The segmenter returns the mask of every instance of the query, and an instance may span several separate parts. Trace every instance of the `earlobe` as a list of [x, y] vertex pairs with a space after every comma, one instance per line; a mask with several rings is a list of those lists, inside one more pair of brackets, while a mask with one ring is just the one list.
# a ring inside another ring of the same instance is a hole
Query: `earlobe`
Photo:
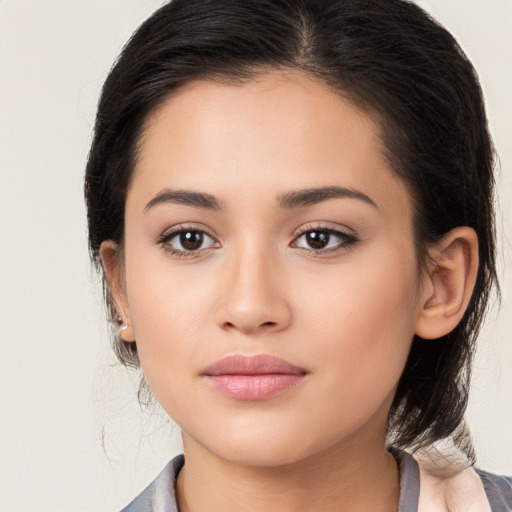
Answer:
[[126, 342], [133, 342], [135, 338], [133, 329], [129, 313], [129, 309], [125, 289], [120, 270], [119, 246], [111, 240], [103, 241], [100, 247], [100, 254], [110, 293], [120, 317], [119, 333], [122, 340]]
[[422, 290], [419, 305], [419, 310], [414, 333], [424, 339], [434, 339], [442, 337], [452, 331], [460, 321], [469, 303], [475, 285], [478, 269], [478, 240], [475, 231], [468, 227], [457, 227], [451, 231], [437, 244], [429, 250], [430, 261], [422, 283]]

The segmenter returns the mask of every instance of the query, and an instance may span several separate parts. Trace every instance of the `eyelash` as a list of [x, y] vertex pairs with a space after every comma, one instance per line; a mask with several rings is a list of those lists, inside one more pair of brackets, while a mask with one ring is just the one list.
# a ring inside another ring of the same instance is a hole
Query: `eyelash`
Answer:
[[[166, 232], [157, 239], [156, 243], [162, 246], [163, 250], [177, 258], [193, 258], [210, 251], [217, 247], [214, 245], [219, 243], [212, 234], [203, 228], [184, 225], [179, 225], [170, 231]], [[361, 240], [356, 236], [331, 227], [315, 226], [306, 226], [298, 233], [290, 245], [307, 253], [322, 256], [326, 256], [343, 250], [347, 250], [353, 247]], [[204, 249], [190, 250], [182, 250], [173, 248], [169, 243], [175, 238], [184, 233], [199, 233], [204, 237], [205, 235], [213, 240], [213, 245]], [[325, 235], [337, 237], [340, 241], [336, 246], [325, 249], [325, 248], [318, 249], [303, 247], [298, 247], [297, 242], [304, 236], [310, 233], [320, 233]]]
[[324, 248], [320, 249], [307, 248], [303, 247], [301, 249], [308, 253], [321, 256], [328, 256], [343, 250], [348, 250], [357, 244], [361, 240], [354, 234], [345, 232], [331, 227], [321, 226], [305, 226], [297, 235], [292, 243], [292, 247], [297, 247], [297, 241], [305, 235], [313, 233], [321, 233], [336, 237], [341, 241], [333, 247], [325, 249]]
[[168, 244], [175, 238], [184, 233], [199, 233], [204, 236], [205, 235], [212, 239], [214, 243], [218, 243], [213, 235], [203, 228], [194, 227], [194, 226], [180, 225], [166, 232], [157, 239], [156, 243], [162, 246], [163, 250], [175, 257], [180, 258], [186, 258], [197, 257], [198, 254], [213, 249], [213, 247], [209, 247], [205, 249], [201, 249], [193, 251], [185, 251], [174, 248]]

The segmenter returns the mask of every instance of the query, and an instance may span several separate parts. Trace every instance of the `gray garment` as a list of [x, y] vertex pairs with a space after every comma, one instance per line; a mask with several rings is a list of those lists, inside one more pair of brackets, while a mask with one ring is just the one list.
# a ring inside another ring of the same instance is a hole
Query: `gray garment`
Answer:
[[[175, 493], [176, 478], [184, 463], [184, 455], [179, 455], [170, 461], [153, 482], [125, 508], [120, 512], [178, 512]], [[400, 476], [400, 495], [398, 512], [417, 512], [419, 495], [419, 469], [417, 463], [413, 457], [405, 452], [397, 450], [392, 451], [399, 464]], [[478, 470], [493, 512], [512, 512], [512, 478], [503, 477]]]

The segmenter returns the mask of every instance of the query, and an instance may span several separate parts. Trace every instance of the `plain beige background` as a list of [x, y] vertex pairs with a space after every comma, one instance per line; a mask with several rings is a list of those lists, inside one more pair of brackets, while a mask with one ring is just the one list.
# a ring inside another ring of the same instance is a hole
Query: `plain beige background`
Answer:
[[[0, 467], [0, 511], [7, 512], [113, 511], [121, 508], [147, 484], [179, 448], [179, 433], [157, 414], [141, 411], [136, 400], [137, 378], [116, 366], [110, 353], [97, 278], [91, 270], [87, 257], [85, 212], [82, 195], [82, 178], [99, 90], [111, 64], [129, 35], [162, 0], [0, 0]], [[479, 71], [486, 96], [491, 128], [501, 159], [502, 174], [498, 185], [503, 305], [498, 316], [495, 312], [482, 338], [475, 369], [469, 416], [482, 468], [512, 474], [512, 249], [512, 98], [512, 0], [426, 0], [421, 3], [453, 32]]]

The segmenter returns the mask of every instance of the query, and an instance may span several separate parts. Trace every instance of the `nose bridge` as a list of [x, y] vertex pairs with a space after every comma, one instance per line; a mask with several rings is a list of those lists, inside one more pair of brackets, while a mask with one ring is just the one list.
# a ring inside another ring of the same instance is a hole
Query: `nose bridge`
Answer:
[[280, 268], [278, 252], [268, 245], [251, 239], [246, 239], [232, 250], [226, 262], [227, 267], [226, 280], [224, 288], [224, 295], [218, 316], [218, 323], [223, 327], [235, 328], [247, 333], [262, 329], [269, 330], [279, 330], [287, 326], [290, 320], [290, 314], [289, 305], [284, 290], [283, 284], [279, 278]]
[[266, 282], [272, 269], [272, 264], [276, 264], [275, 257], [273, 256], [271, 248], [261, 246], [264, 244], [258, 244], [251, 240], [247, 240], [242, 243], [238, 254], [234, 254], [235, 263], [234, 268], [235, 272], [233, 284], [238, 288], [250, 292], [250, 287], [255, 292], [264, 292], [269, 283]]

